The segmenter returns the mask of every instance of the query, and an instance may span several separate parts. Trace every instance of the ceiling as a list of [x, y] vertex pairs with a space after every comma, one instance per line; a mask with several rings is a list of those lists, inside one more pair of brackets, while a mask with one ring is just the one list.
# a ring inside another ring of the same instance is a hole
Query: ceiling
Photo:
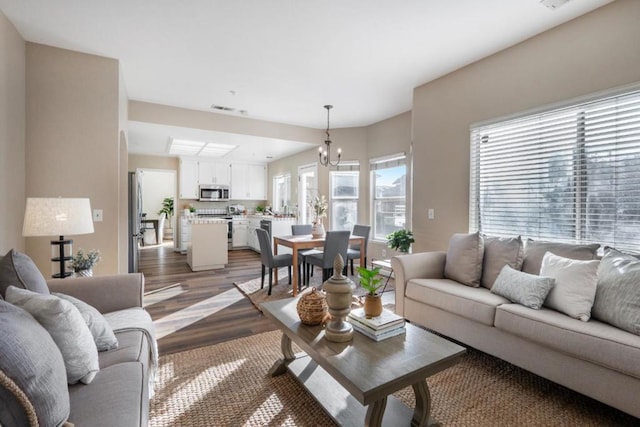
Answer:
[[[0, 0], [0, 8], [27, 41], [119, 59], [129, 99], [322, 129], [327, 126], [325, 104], [333, 104], [331, 128], [365, 126], [412, 109], [413, 88], [508, 47], [606, 4], [613, 0], [573, 0], [552, 11], [537, 0], [335, 0], [313, 1], [289, 0], [108, 0]], [[145, 124], [133, 124], [130, 142], [133, 149], [143, 153], [149, 141], [137, 141], [136, 134], [152, 134], [159, 129], [142, 130]], [[212, 104], [232, 108], [232, 112], [213, 111]], [[288, 154], [308, 148], [293, 144]]]

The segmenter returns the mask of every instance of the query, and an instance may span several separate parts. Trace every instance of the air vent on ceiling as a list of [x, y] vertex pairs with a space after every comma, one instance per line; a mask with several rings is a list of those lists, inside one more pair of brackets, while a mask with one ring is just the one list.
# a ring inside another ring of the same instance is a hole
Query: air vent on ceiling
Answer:
[[223, 111], [227, 111], [231, 112], [235, 111], [235, 108], [222, 106], [214, 104], [212, 104], [210, 108]]
[[542, 0], [539, 2], [551, 10], [553, 10], [557, 9], [568, 2], [570, 0]]

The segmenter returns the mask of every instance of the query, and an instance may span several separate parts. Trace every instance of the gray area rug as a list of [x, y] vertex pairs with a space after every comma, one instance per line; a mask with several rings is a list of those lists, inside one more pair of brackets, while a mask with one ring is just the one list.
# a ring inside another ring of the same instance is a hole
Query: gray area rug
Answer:
[[[150, 404], [150, 427], [169, 426], [331, 426], [335, 425], [303, 387], [289, 373], [272, 378], [266, 372], [280, 356], [280, 331], [272, 331], [215, 345], [168, 355], [161, 357], [155, 388], [156, 393]], [[639, 420], [483, 353], [470, 349], [459, 364], [429, 378], [428, 382], [432, 398], [432, 416], [444, 426], [638, 426]], [[411, 387], [395, 393], [406, 405], [413, 406], [414, 399]]]

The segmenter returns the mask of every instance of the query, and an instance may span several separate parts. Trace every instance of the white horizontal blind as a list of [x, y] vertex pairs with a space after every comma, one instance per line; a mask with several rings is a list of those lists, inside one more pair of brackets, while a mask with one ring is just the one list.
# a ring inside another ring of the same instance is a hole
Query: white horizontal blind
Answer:
[[572, 242], [596, 242], [635, 252], [640, 252], [640, 90], [628, 93], [491, 125], [472, 128], [470, 212], [470, 229], [493, 235], [520, 235], [533, 238]]

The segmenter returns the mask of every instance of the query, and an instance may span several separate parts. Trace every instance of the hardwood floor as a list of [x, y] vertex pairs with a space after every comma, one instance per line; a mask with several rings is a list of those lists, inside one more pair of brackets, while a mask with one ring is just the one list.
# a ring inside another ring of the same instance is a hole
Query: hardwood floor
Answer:
[[145, 306], [153, 318], [158, 338], [159, 351], [161, 355], [213, 344], [276, 329], [233, 284], [233, 282], [249, 280], [260, 275], [260, 255], [250, 250], [229, 251], [229, 263], [225, 269], [197, 272], [191, 272], [186, 260], [186, 256], [173, 251], [173, 247], [166, 244], [162, 246], [150, 246], [142, 248], [140, 252], [139, 271], [145, 275]]

